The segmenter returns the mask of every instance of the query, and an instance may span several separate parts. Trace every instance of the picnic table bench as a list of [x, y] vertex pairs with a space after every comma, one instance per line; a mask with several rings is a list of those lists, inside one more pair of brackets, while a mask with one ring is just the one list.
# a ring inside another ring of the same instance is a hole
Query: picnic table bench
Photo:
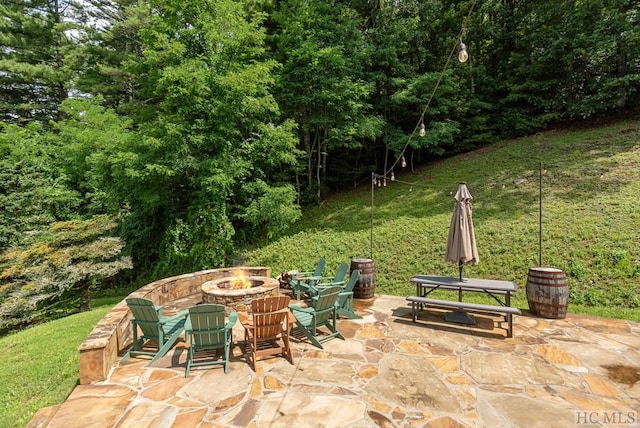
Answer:
[[[411, 278], [411, 282], [416, 284], [416, 296], [410, 296], [405, 299], [412, 304], [413, 321], [417, 322], [418, 313], [425, 307], [454, 308], [453, 312], [447, 315], [446, 321], [468, 324], [475, 324], [475, 319], [464, 311], [466, 310], [499, 314], [504, 315], [507, 326], [507, 337], [512, 337], [513, 331], [513, 315], [521, 315], [521, 310], [510, 306], [510, 295], [517, 290], [516, 284], [509, 281], [466, 278], [461, 282], [459, 278], [424, 275], [417, 275]], [[473, 292], [483, 292], [489, 295], [498, 302], [498, 305], [488, 305], [462, 301], [464, 291]], [[453, 291], [458, 291], [458, 301], [428, 298], [429, 294], [437, 289]]]

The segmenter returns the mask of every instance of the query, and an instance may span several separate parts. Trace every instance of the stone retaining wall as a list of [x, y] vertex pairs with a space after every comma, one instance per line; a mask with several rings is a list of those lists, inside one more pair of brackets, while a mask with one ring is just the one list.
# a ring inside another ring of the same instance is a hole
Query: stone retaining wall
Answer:
[[[132, 343], [131, 313], [124, 299], [111, 309], [98, 323], [79, 347], [79, 377], [80, 385], [105, 380], [109, 372]], [[159, 280], [146, 285], [131, 293], [128, 297], [142, 297], [150, 299], [157, 305], [164, 306], [176, 300], [201, 293], [201, 285], [207, 281], [233, 276], [233, 272], [238, 269], [242, 269], [249, 275], [270, 277], [272, 270], [268, 267], [233, 267], [200, 271]]]

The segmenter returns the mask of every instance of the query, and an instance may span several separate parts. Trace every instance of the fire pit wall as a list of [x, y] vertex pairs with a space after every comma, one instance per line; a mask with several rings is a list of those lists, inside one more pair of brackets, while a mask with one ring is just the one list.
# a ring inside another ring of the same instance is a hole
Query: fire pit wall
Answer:
[[[124, 299], [108, 312], [98, 323], [79, 347], [79, 360], [80, 366], [79, 375], [80, 385], [105, 380], [110, 370], [119, 360], [124, 351], [129, 348], [132, 342], [131, 314]], [[271, 271], [270, 267], [233, 267], [200, 271], [159, 280], [146, 285], [131, 293], [128, 297], [143, 297], [152, 300], [156, 305], [163, 306], [177, 300], [196, 295], [201, 295], [201, 288], [204, 282], [233, 277], [236, 270], [242, 269], [246, 275], [270, 278]]]
[[[279, 292], [279, 281], [270, 277], [250, 275], [250, 274], [244, 274], [245, 283], [240, 282], [238, 277], [218, 279], [205, 282], [201, 285], [202, 293], [202, 303], [208, 303], [221, 304], [225, 306], [225, 312], [228, 316], [233, 311], [243, 312], [251, 312], [251, 301], [257, 298], [269, 296], [276, 296]], [[233, 280], [235, 280], [239, 283], [248, 285], [248, 288], [232, 288]]]

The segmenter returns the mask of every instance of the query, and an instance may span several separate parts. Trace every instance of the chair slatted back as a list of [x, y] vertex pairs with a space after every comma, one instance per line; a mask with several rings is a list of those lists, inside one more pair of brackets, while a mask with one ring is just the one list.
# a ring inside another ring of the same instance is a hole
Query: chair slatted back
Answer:
[[[349, 279], [342, 292], [342, 293], [352, 293], [355, 286], [358, 280], [360, 275], [360, 271], [358, 269], [354, 269], [351, 273]], [[337, 306], [339, 307], [343, 306], [346, 301], [348, 297], [347, 294], [344, 294], [338, 297]]]
[[360, 271], [358, 269], [354, 269], [351, 273], [351, 274], [347, 283], [344, 288], [343, 292], [353, 292], [355, 285], [356, 284], [358, 280], [360, 275]]
[[143, 298], [127, 298], [126, 302], [131, 311], [136, 323], [140, 328], [144, 336], [149, 339], [160, 340], [162, 333], [160, 330], [162, 328], [161, 321], [160, 308], [156, 307], [151, 300]]
[[343, 288], [339, 286], [329, 287], [321, 289], [317, 297], [313, 299], [313, 306], [315, 313], [315, 323], [319, 326], [324, 324], [330, 319], [334, 317], [335, 305], [339, 295]]
[[196, 348], [207, 347], [218, 345], [224, 345], [226, 337], [225, 334], [225, 309], [224, 305], [214, 304], [202, 304], [189, 308], [189, 317], [191, 325], [191, 337], [192, 343]]
[[269, 340], [278, 336], [283, 332], [283, 325], [288, 314], [288, 309], [282, 309], [278, 311], [265, 313], [253, 313], [254, 329], [254, 333], [256, 337], [256, 340]]
[[283, 329], [283, 325], [289, 313], [288, 307], [290, 300], [290, 296], [270, 296], [252, 300], [252, 306], [254, 333], [257, 340], [269, 340], [276, 337], [282, 333]]
[[319, 260], [313, 273], [313, 276], [321, 276], [326, 266], [326, 259], [323, 257], [322, 256]]
[[278, 295], [280, 296], [269, 296], [261, 298], [254, 299], [252, 302], [252, 313], [258, 313], [273, 312], [282, 309], [287, 308], [290, 301], [290, 296]]
[[334, 283], [343, 282], [349, 267], [347, 263], [343, 262], [338, 267], [336, 271], [336, 273], [332, 282]]

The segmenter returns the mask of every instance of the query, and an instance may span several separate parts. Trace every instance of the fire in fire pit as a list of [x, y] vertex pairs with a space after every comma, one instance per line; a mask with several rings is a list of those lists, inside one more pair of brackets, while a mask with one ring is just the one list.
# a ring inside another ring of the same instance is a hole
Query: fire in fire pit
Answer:
[[213, 303], [225, 305], [227, 314], [233, 311], [249, 311], [252, 299], [273, 295], [277, 295], [279, 291], [279, 282], [275, 279], [263, 276], [248, 276], [244, 269], [238, 269], [233, 272], [233, 276], [213, 280], [203, 283], [201, 287], [203, 299], [203, 303]]
[[263, 285], [263, 281], [254, 280], [250, 280], [241, 268], [233, 271], [234, 276], [227, 281], [221, 282], [217, 284], [219, 288], [236, 290], [243, 289], [247, 289]]

